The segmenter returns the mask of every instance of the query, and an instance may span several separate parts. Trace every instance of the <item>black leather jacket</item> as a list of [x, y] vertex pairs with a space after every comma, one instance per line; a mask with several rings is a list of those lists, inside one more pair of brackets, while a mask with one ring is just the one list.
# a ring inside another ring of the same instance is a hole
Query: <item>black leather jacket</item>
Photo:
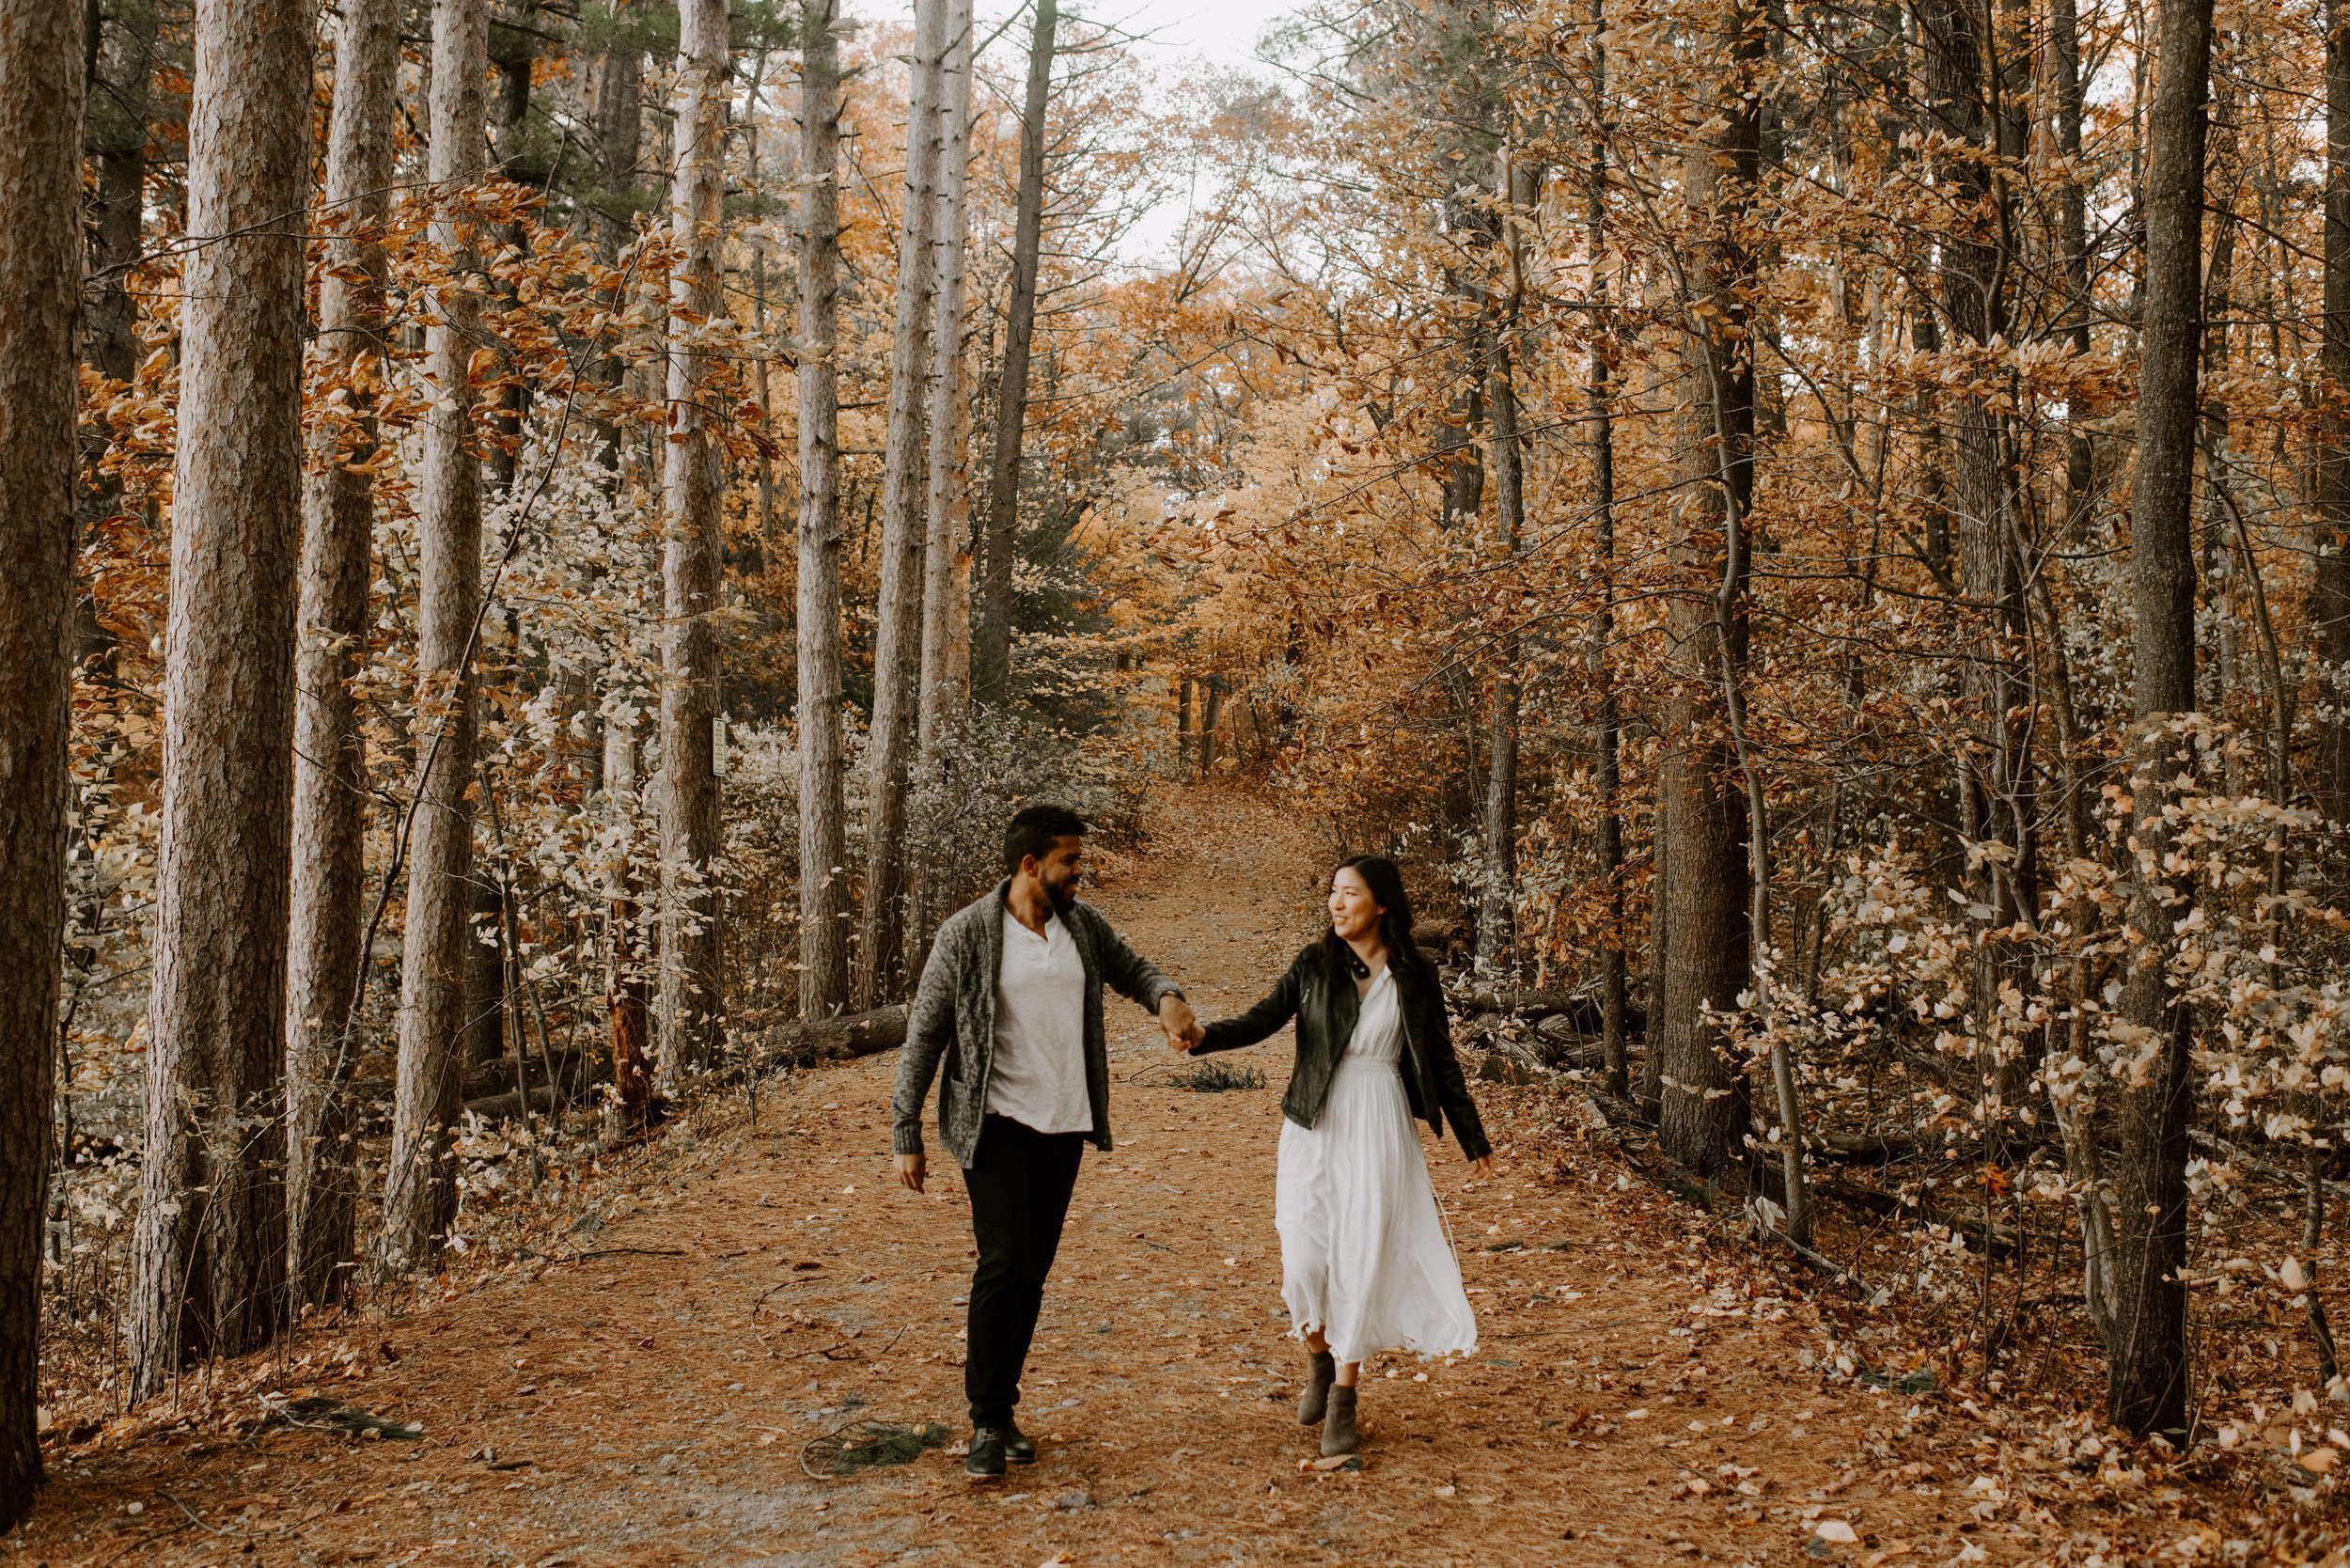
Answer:
[[[1347, 1048], [1358, 1016], [1360, 998], [1331, 937], [1305, 948], [1269, 996], [1240, 1016], [1210, 1024], [1198, 1054], [1246, 1047], [1262, 1041], [1294, 1017], [1296, 1021], [1296, 1061], [1282, 1109], [1289, 1120], [1305, 1128], [1314, 1128], [1327, 1102], [1338, 1064]], [[1441, 1135], [1448, 1115], [1465, 1158], [1474, 1161], [1491, 1151], [1450, 1041], [1443, 994], [1433, 973], [1419, 974], [1395, 969], [1404, 1045], [1402, 1074], [1411, 1110]]]

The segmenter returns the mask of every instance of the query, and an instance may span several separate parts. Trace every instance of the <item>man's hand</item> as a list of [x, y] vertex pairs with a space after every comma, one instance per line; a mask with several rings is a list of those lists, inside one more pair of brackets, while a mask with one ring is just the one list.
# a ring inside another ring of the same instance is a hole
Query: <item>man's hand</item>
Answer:
[[1162, 998], [1158, 1011], [1158, 1018], [1171, 1044], [1180, 1051], [1190, 1053], [1204, 1040], [1205, 1031], [1187, 1001], [1181, 995], [1169, 994]]
[[901, 1185], [919, 1194], [925, 1190], [926, 1169], [926, 1157], [922, 1152], [899, 1154], [895, 1156], [896, 1170]]

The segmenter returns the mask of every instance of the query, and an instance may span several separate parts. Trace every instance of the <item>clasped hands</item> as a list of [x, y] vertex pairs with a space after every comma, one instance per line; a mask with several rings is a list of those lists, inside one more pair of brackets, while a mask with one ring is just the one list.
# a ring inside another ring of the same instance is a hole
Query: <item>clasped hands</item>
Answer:
[[1188, 1002], [1181, 995], [1169, 994], [1162, 998], [1158, 1010], [1158, 1020], [1171, 1046], [1183, 1054], [1193, 1053], [1205, 1040], [1205, 1030]]

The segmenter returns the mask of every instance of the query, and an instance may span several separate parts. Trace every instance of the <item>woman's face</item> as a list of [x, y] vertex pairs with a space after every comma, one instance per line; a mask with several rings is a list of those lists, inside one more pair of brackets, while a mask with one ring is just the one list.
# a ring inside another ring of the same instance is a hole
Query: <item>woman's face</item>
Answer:
[[1328, 899], [1328, 908], [1334, 932], [1340, 939], [1351, 941], [1363, 939], [1375, 932], [1386, 909], [1374, 900], [1370, 887], [1356, 870], [1343, 866], [1334, 873]]

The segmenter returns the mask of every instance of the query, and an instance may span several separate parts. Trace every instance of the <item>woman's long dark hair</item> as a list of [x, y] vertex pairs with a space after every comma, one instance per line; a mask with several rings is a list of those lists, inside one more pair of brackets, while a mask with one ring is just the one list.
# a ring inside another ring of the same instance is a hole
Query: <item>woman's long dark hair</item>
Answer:
[[[1401, 870], [1393, 860], [1377, 855], [1356, 855], [1341, 860], [1332, 870], [1354, 870], [1362, 879], [1375, 902], [1382, 907], [1381, 933], [1392, 970], [1420, 979], [1434, 979], [1434, 966], [1417, 946], [1413, 933], [1414, 913]], [[1325, 939], [1336, 973], [1347, 974], [1352, 950], [1332, 930]]]

